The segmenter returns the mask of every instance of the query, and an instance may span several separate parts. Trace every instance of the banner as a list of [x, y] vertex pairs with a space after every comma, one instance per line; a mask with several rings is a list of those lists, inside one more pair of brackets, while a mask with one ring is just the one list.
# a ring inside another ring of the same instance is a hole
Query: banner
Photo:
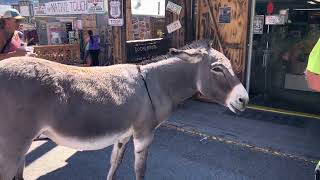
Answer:
[[59, 1], [44, 3], [40, 3], [35, 6], [34, 7], [35, 16], [46, 15], [65, 15], [70, 14], [68, 15], [75, 14], [85, 14], [100, 13], [104, 13], [104, 4], [103, 0], [69, 0], [67, 1]]

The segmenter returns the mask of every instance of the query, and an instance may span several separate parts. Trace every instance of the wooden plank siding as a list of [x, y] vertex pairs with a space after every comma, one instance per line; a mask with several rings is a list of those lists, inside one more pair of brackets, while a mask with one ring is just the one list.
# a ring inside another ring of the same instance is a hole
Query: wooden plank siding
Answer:
[[[173, 22], [179, 19], [182, 26], [182, 28], [176, 31], [169, 35], [171, 38], [171, 46], [177, 48], [181, 47], [195, 39], [193, 36], [193, 27], [192, 16], [193, 18], [192, 11], [192, 1], [190, 0], [169, 0], [172, 2], [181, 6], [182, 6], [182, 9], [179, 15], [173, 13], [169, 11], [166, 11], [165, 24], [168, 25]], [[166, 5], [168, 2], [168, 0], [166, 0]]]
[[[234, 1], [226, 0], [196, 0], [196, 7], [197, 7], [196, 11], [197, 16], [196, 23], [196, 39], [203, 39], [205, 38], [214, 40], [214, 48], [225, 54], [231, 61], [234, 70], [242, 82], [245, 78], [245, 72], [247, 49], [247, 37], [249, 13], [249, 0], [232, 0]], [[225, 24], [219, 23], [219, 7], [231, 7], [231, 22]]]

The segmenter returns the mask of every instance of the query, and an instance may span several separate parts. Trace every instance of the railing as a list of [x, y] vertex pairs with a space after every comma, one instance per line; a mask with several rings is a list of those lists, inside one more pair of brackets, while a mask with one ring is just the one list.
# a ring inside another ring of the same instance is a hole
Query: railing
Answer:
[[79, 44], [64, 44], [62, 45], [50, 45], [34, 46], [34, 53], [38, 54], [37, 55], [37, 57], [52, 61], [58, 62], [63, 64], [76, 65], [81, 64], [80, 52], [80, 48]]

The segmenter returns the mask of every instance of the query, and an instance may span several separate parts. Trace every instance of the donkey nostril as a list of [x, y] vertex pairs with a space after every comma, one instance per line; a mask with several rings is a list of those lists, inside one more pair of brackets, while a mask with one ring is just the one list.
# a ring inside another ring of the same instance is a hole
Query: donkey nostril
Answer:
[[239, 100], [238, 98], [239, 102], [245, 106], [247, 102], [246, 99], [247, 98], [239, 98]]

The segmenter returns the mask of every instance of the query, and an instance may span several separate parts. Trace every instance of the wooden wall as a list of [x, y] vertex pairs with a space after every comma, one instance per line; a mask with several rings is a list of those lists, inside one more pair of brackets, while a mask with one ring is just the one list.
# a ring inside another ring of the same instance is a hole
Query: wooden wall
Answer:
[[[225, 54], [231, 61], [233, 68], [235, 72], [241, 80], [244, 80], [245, 73], [245, 69], [247, 45], [247, 37], [249, 13], [249, 0], [214, 0], [216, 1], [208, 0], [197, 0], [196, 3], [197, 16], [196, 23], [196, 39], [202, 39], [206, 38], [214, 40], [215, 49], [216, 49]], [[231, 7], [231, 19], [230, 23], [219, 23], [219, 7]]]

